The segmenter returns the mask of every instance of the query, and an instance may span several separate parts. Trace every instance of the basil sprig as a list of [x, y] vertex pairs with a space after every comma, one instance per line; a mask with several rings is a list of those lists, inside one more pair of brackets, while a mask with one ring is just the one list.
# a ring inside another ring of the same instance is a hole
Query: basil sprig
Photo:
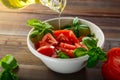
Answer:
[[2, 71], [0, 73], [0, 80], [18, 80], [18, 79], [17, 75], [12, 71], [18, 67], [18, 63], [14, 57], [11, 55], [9, 54], [7, 55], [0, 60], [0, 67], [2, 67]]
[[35, 29], [30, 33], [30, 37], [33, 43], [35, 43], [42, 39], [42, 38], [45, 34], [50, 33], [52, 34], [53, 29], [52, 31], [53, 28], [49, 23], [40, 21], [40, 20], [35, 19], [31, 19], [27, 21], [27, 25]]
[[74, 50], [74, 53], [75, 57], [80, 57], [86, 55], [90, 56], [89, 57], [87, 63], [87, 67], [91, 68], [95, 66], [98, 62], [99, 60], [106, 61], [107, 58], [105, 53], [101, 48], [97, 46], [97, 40], [91, 37], [84, 37], [82, 40], [82, 42], [85, 46], [86, 44], [87, 49], [83, 48], [78, 48]]

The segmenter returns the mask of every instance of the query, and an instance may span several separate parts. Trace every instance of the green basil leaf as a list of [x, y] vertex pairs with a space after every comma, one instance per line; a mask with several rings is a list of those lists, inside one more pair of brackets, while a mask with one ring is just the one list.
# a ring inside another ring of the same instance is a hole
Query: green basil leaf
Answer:
[[104, 53], [100, 47], [96, 47], [91, 49], [88, 51], [88, 53], [89, 57], [87, 66], [89, 67], [93, 67], [97, 64], [98, 60], [102, 60], [103, 61], [107, 60], [106, 54]]
[[90, 37], [85, 37], [82, 39], [82, 43], [86, 45], [88, 49], [91, 49], [97, 47], [97, 41]]
[[97, 47], [97, 52], [99, 55], [99, 60], [106, 61], [107, 59], [106, 53], [104, 52], [103, 51], [100, 47]]
[[35, 30], [30, 33], [30, 37], [34, 38], [35, 37], [39, 34], [39, 31], [37, 30]]
[[10, 71], [16, 68], [17, 66], [18, 68], [18, 64], [16, 60], [13, 56], [9, 54], [10, 55], [7, 55], [3, 58], [1, 59], [0, 63], [1, 67], [5, 69], [5, 70], [9, 70]]
[[88, 36], [86, 35], [91, 34], [91, 32], [88, 25], [82, 24], [78, 26], [78, 28], [80, 36]]
[[87, 50], [84, 48], [78, 48], [73, 51], [75, 52], [73, 52], [75, 57], [79, 57], [83, 56], [87, 54]]
[[65, 55], [67, 54], [61, 51], [58, 51], [58, 57], [64, 59], [68, 59], [70, 57], [67, 55]]
[[75, 19], [74, 17], [73, 24], [74, 26], [79, 25], [80, 25], [80, 22], [77, 16]]
[[18, 76], [17, 78], [16, 74], [13, 73], [6, 70], [5, 70], [1, 72], [0, 75], [0, 80], [18, 80]]
[[88, 59], [87, 63], [87, 67], [90, 68], [94, 67], [98, 62], [98, 56], [95, 54], [94, 56], [90, 56]]

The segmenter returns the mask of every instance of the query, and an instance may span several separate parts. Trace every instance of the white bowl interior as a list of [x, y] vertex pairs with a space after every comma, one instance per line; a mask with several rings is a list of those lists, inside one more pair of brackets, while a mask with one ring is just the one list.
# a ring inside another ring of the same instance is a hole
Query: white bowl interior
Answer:
[[[34, 55], [42, 60], [46, 66], [50, 68], [52, 70], [56, 72], [63, 73], [71, 73], [76, 72], [80, 70], [86, 65], [86, 61], [88, 60], [88, 55], [82, 57], [70, 59], [61, 59], [49, 57], [38, 53], [35, 49], [34, 45], [29, 38], [30, 33], [33, 29], [32, 28], [27, 37], [27, 44], [29, 49]], [[84, 24], [88, 25], [90, 28], [90, 30], [94, 33], [95, 33], [96, 38], [98, 38], [98, 40], [99, 40], [97, 45], [102, 48], [104, 43], [104, 35], [101, 29], [97, 26], [91, 22], [83, 19], [80, 19], [80, 21]], [[62, 17], [60, 18], [61, 26], [61, 27], [66, 26], [64, 25], [72, 24], [72, 22], [74, 18], [70, 17]], [[59, 27], [59, 23], [58, 25], [59, 20], [58, 18], [54, 18], [54, 19], [47, 20], [44, 22], [48, 22], [56, 29], [60, 28]]]

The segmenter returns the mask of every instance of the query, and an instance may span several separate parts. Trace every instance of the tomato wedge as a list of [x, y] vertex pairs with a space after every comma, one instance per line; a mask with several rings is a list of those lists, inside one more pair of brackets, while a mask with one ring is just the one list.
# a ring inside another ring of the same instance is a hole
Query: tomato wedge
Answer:
[[73, 50], [77, 47], [74, 45], [73, 45], [61, 42], [60, 45], [61, 48], [70, 49], [68, 50]]
[[60, 34], [56, 37], [56, 39], [59, 43], [62, 42], [70, 44], [72, 44], [68, 37], [69, 36], [66, 36], [62, 33]]
[[42, 46], [36, 50], [41, 54], [43, 54], [47, 56], [51, 56], [50, 57], [54, 54], [55, 54], [55, 50], [54, 46], [46, 45], [47, 46]]
[[61, 51], [66, 53], [70, 58], [74, 58], [73, 50], [65, 49], [66, 48], [61, 48]]
[[49, 33], [47, 34], [42, 38], [42, 42], [45, 42], [51, 45], [56, 45], [58, 43], [54, 37]]
[[[73, 31], [70, 30], [57, 30], [53, 32], [54, 35], [58, 41], [60, 41], [64, 40], [63, 42], [66, 40], [66, 42], [68, 42], [74, 44], [74, 43], [79, 43], [79, 41], [76, 36], [74, 35]], [[60, 35], [64, 35], [63, 37], [60, 37]], [[59, 36], [60, 38], [58, 38]], [[62, 39], [61, 38], [62, 38]]]

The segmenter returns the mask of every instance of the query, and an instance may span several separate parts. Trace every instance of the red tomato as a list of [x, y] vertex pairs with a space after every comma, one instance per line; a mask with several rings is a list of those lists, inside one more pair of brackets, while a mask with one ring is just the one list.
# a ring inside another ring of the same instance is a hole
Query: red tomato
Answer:
[[50, 57], [57, 58], [58, 58], [58, 56], [56, 52]]
[[70, 31], [69, 33], [70, 39], [72, 39], [74, 43], [79, 43], [79, 41], [75, 35], [74, 35], [73, 31]]
[[51, 44], [48, 43], [43, 41], [39, 41], [37, 44], [37, 49], [42, 46], [49, 45]]
[[54, 37], [49, 33], [47, 34], [42, 38], [42, 42], [45, 42], [51, 45], [56, 45], [58, 43]]
[[[74, 43], [79, 43], [79, 41], [74, 34], [73, 31], [70, 30], [57, 30], [53, 32], [54, 35], [58, 41], [62, 41], [65, 42], [66, 39], [66, 42], [73, 43], [74, 44]], [[64, 35], [64, 36], [60, 37], [61, 35]], [[60, 38], [57, 38], [57, 37], [60, 37]], [[62, 39], [61, 39], [62, 38]], [[58, 39], [59, 39], [59, 40]]]
[[56, 37], [56, 39], [59, 43], [62, 42], [70, 44], [72, 44], [67, 35], [66, 37], [62, 32], [61, 34], [58, 34], [60, 35]]
[[107, 57], [108, 57], [107, 61], [103, 63], [102, 68], [102, 73], [105, 80], [120, 80], [120, 48], [113, 48], [108, 52]]
[[70, 49], [68, 50], [73, 50], [77, 47], [76, 46], [69, 44], [61, 42], [60, 45], [61, 48]]
[[51, 56], [55, 53], [55, 49], [54, 46], [46, 45], [47, 46], [42, 46], [36, 50], [38, 51], [38, 52], [47, 56]]
[[74, 58], [73, 50], [66, 49], [64, 48], [59, 49], [63, 52], [65, 52], [69, 57]]

